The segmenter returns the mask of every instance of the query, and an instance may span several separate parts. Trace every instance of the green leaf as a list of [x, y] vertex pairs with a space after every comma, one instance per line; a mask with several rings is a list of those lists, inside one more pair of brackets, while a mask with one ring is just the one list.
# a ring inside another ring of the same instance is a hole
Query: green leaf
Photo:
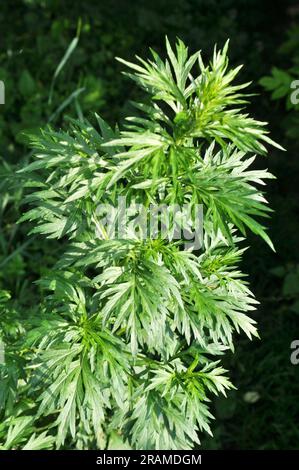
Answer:
[[19, 79], [18, 86], [20, 92], [25, 98], [32, 97], [36, 89], [36, 84], [34, 80], [29, 71], [25, 69], [22, 72]]

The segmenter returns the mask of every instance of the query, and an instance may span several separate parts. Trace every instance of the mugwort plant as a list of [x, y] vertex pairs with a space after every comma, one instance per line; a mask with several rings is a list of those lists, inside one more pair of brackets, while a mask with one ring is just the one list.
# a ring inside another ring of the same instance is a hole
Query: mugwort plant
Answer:
[[[70, 120], [67, 132], [49, 127], [30, 137], [35, 159], [21, 170], [29, 190], [27, 205], [32, 205], [20, 220], [33, 222], [32, 233], [65, 242], [65, 250], [57, 264], [38, 281], [45, 294], [32, 328], [26, 336], [25, 376], [18, 386], [30, 402], [26, 414], [21, 410], [15, 420], [7, 423], [14, 445], [23, 448], [109, 448], [110, 437], [115, 433], [128, 445], [135, 449], [191, 449], [199, 442], [201, 431], [211, 433], [212, 416], [208, 405], [213, 395], [224, 394], [233, 387], [220, 360], [226, 349], [234, 349], [234, 333], [245, 333], [249, 338], [258, 336], [255, 322], [248, 314], [255, 309], [257, 303], [238, 266], [245, 248], [241, 243], [249, 230], [263, 239], [273, 249], [272, 243], [260, 219], [271, 214], [261, 187], [266, 179], [274, 177], [267, 171], [251, 168], [257, 155], [266, 155], [268, 145], [282, 148], [270, 139], [264, 123], [256, 120], [243, 111], [249, 96], [242, 91], [250, 84], [233, 83], [241, 67], [228, 68], [228, 41], [221, 51], [215, 48], [211, 61], [204, 64], [200, 51], [189, 56], [188, 49], [180, 39], [174, 49], [166, 38], [167, 59], [163, 60], [154, 50], [150, 60], [139, 58], [133, 63], [118, 59], [128, 68], [125, 74], [144, 91], [144, 101], [133, 103], [137, 113], [127, 117], [124, 129], [112, 128], [98, 115], [96, 127], [86, 120]], [[154, 213], [154, 230], [148, 230], [150, 220], [139, 215]], [[121, 211], [125, 211], [126, 222], [122, 228]], [[12, 445], [11, 441], [4, 443], [5, 449]]]

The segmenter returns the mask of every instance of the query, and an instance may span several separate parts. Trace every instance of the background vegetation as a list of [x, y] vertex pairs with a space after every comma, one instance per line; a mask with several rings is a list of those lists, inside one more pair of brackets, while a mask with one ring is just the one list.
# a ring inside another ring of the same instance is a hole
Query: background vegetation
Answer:
[[[239, 390], [215, 402], [214, 438], [205, 438], [202, 448], [233, 449], [298, 449], [299, 431], [297, 425], [299, 414], [298, 385], [299, 368], [290, 363], [290, 343], [299, 337], [298, 319], [299, 311], [298, 195], [299, 106], [292, 106], [289, 99], [291, 80], [299, 78], [299, 5], [291, 1], [280, 2], [263, 0], [184, 0], [154, 0], [148, 1], [110, 0], [77, 2], [68, 0], [15, 0], [13, 8], [11, 2], [2, 0], [0, 14], [0, 78], [6, 85], [6, 103], [0, 106], [0, 284], [1, 323], [4, 330], [6, 320], [11, 328], [5, 330], [7, 335], [22, 334], [23, 322], [29, 309], [34, 308], [41, 294], [34, 281], [60, 256], [57, 243], [27, 237], [28, 226], [15, 224], [23, 210], [22, 203], [23, 190], [15, 171], [30, 158], [23, 132], [43, 126], [50, 121], [57, 126], [64, 126], [65, 116], [85, 116], [92, 120], [94, 110], [110, 122], [121, 121], [130, 108], [129, 101], [138, 97], [139, 90], [120, 74], [121, 66], [113, 59], [116, 55], [131, 61], [135, 53], [145, 57], [150, 45], [159, 52], [163, 51], [165, 33], [172, 42], [178, 35], [194, 51], [201, 48], [208, 56], [215, 42], [221, 47], [227, 38], [231, 38], [230, 53], [232, 65], [245, 64], [239, 81], [253, 80], [250, 92], [255, 93], [250, 110], [256, 119], [269, 121], [272, 138], [288, 149], [286, 154], [271, 149], [268, 159], [268, 169], [278, 177], [269, 185], [268, 194], [271, 206], [275, 211], [270, 224], [270, 235], [278, 252], [273, 254], [263, 242], [254, 237], [250, 240], [252, 248], [245, 257], [243, 270], [249, 273], [251, 286], [261, 304], [256, 313], [261, 339], [251, 343], [243, 337], [237, 340], [235, 354], [228, 354], [226, 359], [232, 380]], [[16, 323], [12, 325], [7, 313], [12, 310], [16, 312]]]

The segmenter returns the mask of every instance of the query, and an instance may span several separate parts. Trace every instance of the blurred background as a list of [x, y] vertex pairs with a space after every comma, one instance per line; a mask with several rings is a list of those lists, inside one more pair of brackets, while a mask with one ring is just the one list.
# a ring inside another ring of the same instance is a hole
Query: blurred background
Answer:
[[256, 119], [268, 121], [272, 138], [288, 149], [284, 153], [271, 148], [268, 156], [259, 158], [260, 167], [267, 167], [278, 177], [268, 185], [268, 198], [274, 212], [268, 227], [277, 252], [272, 253], [265, 243], [253, 236], [249, 237], [250, 250], [246, 252], [242, 269], [248, 273], [252, 289], [261, 303], [254, 316], [258, 322], [261, 339], [251, 342], [242, 336], [235, 339], [236, 351], [226, 355], [225, 364], [238, 391], [230, 393], [228, 399], [217, 399], [213, 406], [216, 419], [213, 425], [214, 439], [204, 437], [202, 444], [203, 449], [299, 449], [299, 366], [291, 363], [291, 342], [299, 338], [299, 253], [298, 249], [299, 215], [299, 105], [290, 103], [291, 83], [299, 78], [299, 4], [294, 1], [240, 0], [137, 0], [65, 1], [51, 0], [2, 0], [0, 11], [0, 79], [5, 85], [5, 104], [0, 104], [0, 288], [11, 292], [10, 306], [19, 318], [26, 314], [26, 309], [39, 301], [40, 292], [33, 282], [58, 258], [63, 246], [57, 247], [57, 243], [37, 238], [27, 238], [29, 226], [15, 224], [22, 211], [22, 190], [15, 171], [31, 158], [23, 132], [40, 128], [49, 122], [58, 127], [65, 127], [65, 116], [86, 117], [92, 121], [94, 111], [113, 124], [119, 122], [131, 111], [130, 100], [138, 99], [139, 90], [121, 74], [122, 67], [114, 58], [119, 56], [132, 61], [135, 54], [146, 57], [150, 46], [163, 55], [166, 34], [172, 42], [178, 35], [189, 47], [191, 52], [201, 49], [205, 58], [209, 58], [215, 43], [221, 47], [229, 37], [231, 65], [245, 64], [239, 78], [240, 82], [251, 80], [250, 92], [254, 93], [249, 110]]

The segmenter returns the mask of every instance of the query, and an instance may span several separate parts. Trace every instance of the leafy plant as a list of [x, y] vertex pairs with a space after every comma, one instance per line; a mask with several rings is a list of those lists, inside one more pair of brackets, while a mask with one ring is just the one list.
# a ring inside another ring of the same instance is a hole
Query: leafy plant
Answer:
[[297, 24], [295, 24], [287, 30], [287, 38], [283, 43], [278, 50], [278, 59], [285, 56], [288, 60], [288, 66], [280, 67], [272, 67], [270, 75], [265, 76], [260, 79], [259, 82], [265, 90], [271, 92], [271, 99], [275, 101], [284, 101], [286, 110], [287, 112], [283, 119], [283, 128], [284, 126], [286, 136], [292, 139], [298, 139], [298, 109], [298, 87], [299, 67], [298, 44], [298, 33], [299, 29]]
[[[190, 449], [199, 443], [199, 431], [211, 432], [210, 423], [213, 417], [207, 405], [213, 395], [224, 394], [233, 387], [219, 358], [225, 350], [234, 348], [233, 332], [244, 332], [250, 338], [258, 335], [254, 320], [247, 315], [257, 304], [238, 266], [245, 248], [239, 246], [248, 229], [260, 236], [274, 248], [259, 217], [268, 217], [270, 211], [259, 185], [272, 176], [267, 170], [249, 169], [258, 154], [267, 154], [266, 143], [282, 148], [269, 138], [264, 122], [257, 121], [242, 111], [248, 96], [241, 91], [249, 84], [231, 84], [241, 68], [229, 69], [227, 56], [228, 42], [220, 51], [215, 50], [211, 62], [205, 65], [199, 52], [189, 56], [187, 47], [178, 39], [175, 51], [166, 39], [167, 59], [163, 61], [154, 50], [150, 61], [138, 58], [138, 64], [122, 61], [131, 71], [126, 73], [147, 93], [146, 101], [135, 103], [136, 114], [127, 118], [124, 130], [112, 129], [98, 115], [96, 128], [86, 120], [71, 120], [67, 131], [56, 131], [49, 126], [37, 135], [29, 136], [34, 152], [34, 161], [23, 168], [21, 174], [29, 191], [25, 201], [31, 206], [20, 220], [34, 222], [32, 233], [62, 241], [66, 248], [56, 265], [37, 282], [44, 294], [43, 302], [28, 315], [26, 339], [17, 338], [11, 347], [18, 348], [25, 365], [25, 376], [15, 382], [17, 401], [15, 416], [4, 419], [3, 432], [14, 437], [3, 443], [4, 448], [16, 447], [27, 448], [55, 447], [74, 448], [109, 447], [116, 433], [134, 449]], [[203, 207], [203, 237], [201, 247], [186, 250], [186, 240], [169, 237], [159, 231], [156, 237], [130, 232], [128, 237], [111, 237], [101, 224], [98, 211], [99, 204], [116, 207], [120, 196], [132, 205], [188, 205], [188, 214], [182, 223], [185, 230], [196, 227], [198, 203]]]

